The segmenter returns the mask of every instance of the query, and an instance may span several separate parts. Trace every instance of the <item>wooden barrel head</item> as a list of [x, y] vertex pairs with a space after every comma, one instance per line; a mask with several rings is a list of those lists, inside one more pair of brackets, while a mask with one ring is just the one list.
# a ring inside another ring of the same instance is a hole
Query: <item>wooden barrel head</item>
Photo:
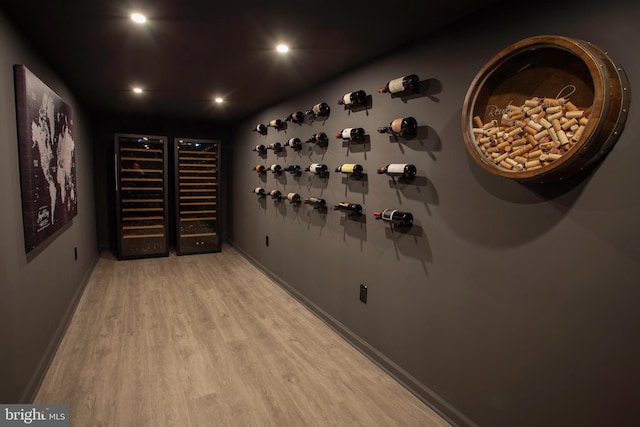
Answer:
[[523, 40], [503, 50], [483, 67], [472, 82], [465, 99], [462, 120], [463, 134], [468, 150], [476, 162], [491, 173], [526, 182], [543, 182], [561, 179], [584, 168], [604, 155], [613, 146], [625, 123], [630, 99], [626, 74], [603, 51], [589, 43], [558, 36], [540, 36]]

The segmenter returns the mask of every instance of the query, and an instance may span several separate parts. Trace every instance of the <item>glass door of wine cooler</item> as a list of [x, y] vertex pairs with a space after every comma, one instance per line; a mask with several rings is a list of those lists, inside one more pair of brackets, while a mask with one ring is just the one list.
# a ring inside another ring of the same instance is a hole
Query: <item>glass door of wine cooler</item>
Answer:
[[158, 136], [115, 134], [116, 167], [117, 241], [117, 255], [119, 259], [127, 259], [160, 256], [169, 256], [166, 165], [167, 167], [167, 137]]
[[174, 142], [175, 148], [175, 159], [176, 233], [176, 250], [179, 255], [213, 252], [218, 252], [222, 249], [219, 234], [218, 207], [218, 183], [219, 141], [182, 138], [176, 138]]

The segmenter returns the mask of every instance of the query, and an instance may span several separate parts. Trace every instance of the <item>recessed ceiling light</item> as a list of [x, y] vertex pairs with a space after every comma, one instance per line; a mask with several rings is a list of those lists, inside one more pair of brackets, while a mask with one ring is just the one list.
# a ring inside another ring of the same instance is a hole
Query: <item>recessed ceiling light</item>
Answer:
[[281, 53], [285, 53], [289, 51], [289, 47], [285, 44], [279, 44], [276, 48], [277, 51]]
[[132, 89], [134, 93], [139, 94], [143, 93], [143, 89], [139, 87], [135, 87]]
[[221, 97], [217, 97], [213, 100], [217, 103], [219, 103], [219, 104], [224, 102], [223, 98]]
[[132, 13], [130, 16], [133, 21], [139, 24], [142, 24], [146, 22], [147, 20], [147, 19], [143, 14], [139, 13]]

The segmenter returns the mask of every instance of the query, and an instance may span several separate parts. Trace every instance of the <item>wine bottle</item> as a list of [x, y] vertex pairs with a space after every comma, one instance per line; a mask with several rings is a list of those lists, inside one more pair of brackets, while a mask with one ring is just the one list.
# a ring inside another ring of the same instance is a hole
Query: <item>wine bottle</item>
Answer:
[[282, 120], [278, 119], [274, 119], [270, 121], [269, 120], [268, 126], [271, 127], [276, 128], [274, 129], [280, 130], [284, 128], [285, 124]]
[[279, 142], [276, 142], [269, 144], [267, 148], [270, 149], [272, 149], [274, 151], [278, 151], [282, 150], [282, 144]]
[[324, 102], [316, 104], [315, 104], [311, 109], [306, 112], [306, 115], [310, 116], [319, 117], [325, 117], [329, 116], [330, 112], [330, 108], [328, 104]]
[[324, 146], [328, 145], [329, 139], [328, 141], [328, 137], [325, 132], [320, 132], [315, 134], [305, 142], [310, 143], [314, 143], [320, 146]]
[[259, 133], [263, 135], [267, 133], [267, 126], [263, 124], [259, 124], [252, 130]]
[[334, 205], [334, 210], [339, 210], [345, 212], [347, 212], [352, 215], [360, 216], [362, 213], [362, 207], [360, 204], [356, 204], [347, 202], [342, 202]]
[[323, 175], [329, 174], [328, 173], [328, 166], [325, 164], [318, 163], [314, 163], [305, 167], [305, 171], [308, 171], [314, 174]]
[[379, 128], [377, 132], [383, 133], [387, 133], [391, 134], [395, 136], [415, 136], [417, 133], [417, 122], [415, 118], [411, 117], [407, 117], [405, 118], [398, 118], [394, 120], [387, 126]]
[[301, 148], [301, 142], [300, 138], [294, 137], [286, 141], [284, 145], [287, 146], [291, 147], [295, 149]]
[[280, 191], [275, 189], [273, 190], [271, 190], [269, 194], [273, 200], [274, 199], [280, 200], [282, 197], [282, 195]]
[[322, 209], [326, 207], [326, 203], [325, 199], [313, 197], [309, 197], [304, 199], [304, 203], [312, 205], [315, 209]]
[[367, 95], [364, 90], [360, 90], [345, 94], [338, 102], [339, 105], [344, 105], [348, 107], [355, 105], [366, 105]]
[[266, 191], [261, 187], [256, 187], [253, 191], [256, 195], [261, 196], [266, 196]]
[[282, 171], [282, 167], [280, 165], [276, 164], [272, 164], [270, 167], [271, 172], [275, 173], [273, 174], [278, 174]]
[[255, 146], [253, 150], [254, 151], [261, 153], [265, 152], [266, 150], [266, 146], [262, 144], [259, 144]]
[[266, 170], [265, 166], [261, 165], [256, 165], [254, 169], [257, 173], [262, 173], [266, 172]]
[[283, 169], [285, 172], [289, 172], [295, 175], [299, 176], [301, 173], [301, 167], [298, 165], [291, 165], [283, 168]]
[[356, 176], [362, 176], [363, 174], [363, 168], [361, 165], [357, 164], [342, 164], [342, 165], [336, 168], [334, 172], [340, 172]]
[[362, 128], [345, 128], [340, 132], [336, 133], [336, 137], [344, 140], [353, 141], [364, 141], [365, 137], [365, 130]]
[[414, 74], [409, 75], [394, 79], [388, 82], [387, 82], [385, 86], [378, 89], [378, 93], [389, 93], [393, 94], [408, 91], [412, 91], [417, 92], [419, 89], [419, 85], [420, 81], [418, 76]]
[[299, 194], [294, 192], [291, 192], [287, 194], [287, 199], [291, 202], [289, 203], [295, 204], [300, 203], [301, 199]]
[[389, 164], [385, 166], [378, 169], [377, 172], [379, 174], [386, 174], [390, 176], [395, 176], [407, 179], [415, 178], [417, 171], [415, 165], [411, 164]]
[[304, 121], [304, 114], [301, 110], [296, 112], [292, 113], [283, 120], [288, 121], [286, 122], [290, 121], [294, 123], [303, 123]]
[[381, 212], [374, 212], [373, 214], [377, 221], [379, 219], [399, 226], [408, 227], [413, 224], [413, 215], [410, 213], [397, 210], [385, 209]]

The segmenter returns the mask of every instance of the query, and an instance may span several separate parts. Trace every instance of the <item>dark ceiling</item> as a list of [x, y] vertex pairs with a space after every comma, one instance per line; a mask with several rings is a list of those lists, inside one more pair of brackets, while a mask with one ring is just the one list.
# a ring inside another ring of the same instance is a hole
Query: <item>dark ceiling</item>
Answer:
[[[404, 0], [399, 3], [379, 3], [357, 0], [323, 2], [304, 0], [276, 4], [262, 1], [143, 0], [139, 1], [93, 0], [4, 0], [1, 9], [41, 58], [54, 69], [85, 107], [97, 113], [135, 114], [188, 119], [204, 119], [225, 122], [242, 118], [402, 46], [415, 42], [442, 26], [471, 13], [488, 3], [475, 0]], [[135, 25], [128, 17], [133, 10], [145, 13], [149, 20], [144, 26]], [[282, 40], [292, 47], [286, 56], [275, 53], [274, 46]], [[143, 96], [135, 96], [130, 90], [136, 84], [146, 89]], [[214, 104], [212, 100], [217, 94], [225, 97], [225, 104]]]

